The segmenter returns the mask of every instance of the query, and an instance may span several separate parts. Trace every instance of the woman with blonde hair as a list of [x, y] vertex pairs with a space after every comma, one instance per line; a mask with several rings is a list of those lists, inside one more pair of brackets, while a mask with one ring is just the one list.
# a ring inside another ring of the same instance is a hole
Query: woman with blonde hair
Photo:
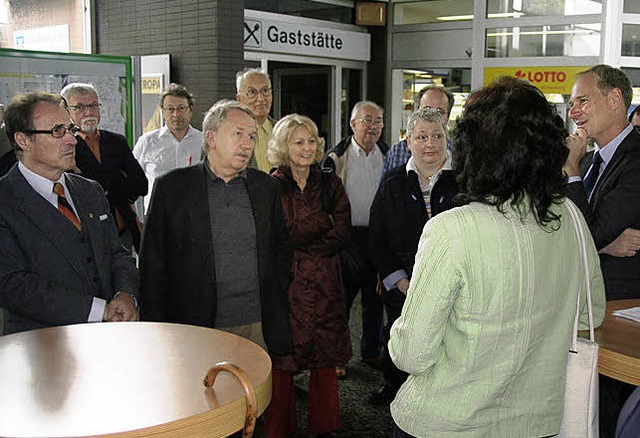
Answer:
[[339, 407], [337, 378], [335, 372], [336, 365], [347, 362], [351, 354], [351, 347], [348, 332], [347, 318], [340, 277], [338, 253], [348, 244], [350, 233], [350, 210], [348, 198], [340, 180], [335, 174], [323, 172], [318, 165], [324, 151], [324, 140], [319, 137], [317, 126], [307, 117], [293, 113], [277, 122], [268, 146], [268, 156], [272, 165], [277, 166], [271, 175], [280, 181], [283, 207], [286, 224], [294, 247], [293, 277], [289, 290], [289, 314], [293, 339], [293, 352], [291, 356], [275, 358], [273, 366], [273, 397], [265, 415], [265, 427], [268, 438], [288, 437], [296, 428], [294, 373], [302, 369], [311, 369], [309, 389], [308, 429], [321, 437], [329, 436], [341, 426]]

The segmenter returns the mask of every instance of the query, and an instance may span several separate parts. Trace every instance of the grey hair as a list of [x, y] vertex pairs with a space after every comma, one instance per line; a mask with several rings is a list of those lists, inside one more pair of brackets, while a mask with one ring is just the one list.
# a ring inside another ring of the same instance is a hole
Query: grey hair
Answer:
[[271, 80], [270, 80], [269, 76], [260, 69], [256, 68], [246, 68], [236, 73], [236, 91], [239, 95], [244, 84], [249, 77], [254, 76], [261, 76], [265, 78], [269, 84], [269, 88], [272, 88]]
[[249, 107], [235, 100], [224, 99], [217, 102], [205, 113], [202, 125], [202, 132], [205, 133], [203, 137], [203, 146], [202, 150], [206, 154], [208, 150], [208, 144], [206, 139], [206, 131], [217, 131], [222, 123], [226, 118], [230, 110], [238, 110], [243, 112], [250, 116], [255, 122], [255, 117]]
[[618, 88], [621, 92], [625, 106], [626, 111], [631, 106], [633, 95], [633, 91], [631, 83], [626, 74], [620, 69], [604, 64], [599, 64], [576, 74], [576, 80], [581, 77], [591, 74], [597, 79], [597, 85], [601, 92], [606, 95], [615, 88]]
[[439, 124], [443, 129], [446, 139], [448, 139], [448, 135], [447, 126], [443, 116], [434, 108], [422, 108], [417, 111], [413, 112], [409, 117], [407, 124], [407, 136], [410, 138], [416, 126], [419, 121], [427, 122], [431, 122]]
[[85, 95], [90, 93], [94, 93], [99, 99], [99, 95], [95, 88], [92, 84], [86, 83], [71, 83], [66, 86], [61, 90], [60, 95], [66, 100], [68, 100], [69, 96], [73, 94]]
[[354, 106], [351, 113], [350, 120], [351, 121], [355, 120], [357, 117], [360, 111], [365, 107], [373, 107], [377, 109], [380, 113], [382, 118], [383, 116], [384, 118], [384, 110], [379, 105], [372, 101], [358, 101]]

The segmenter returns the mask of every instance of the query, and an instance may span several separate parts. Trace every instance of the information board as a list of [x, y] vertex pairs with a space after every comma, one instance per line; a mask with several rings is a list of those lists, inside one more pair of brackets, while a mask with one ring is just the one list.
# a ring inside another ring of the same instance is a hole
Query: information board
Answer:
[[0, 49], [0, 102], [6, 106], [12, 97], [19, 92], [46, 91], [59, 93], [63, 87], [70, 83], [77, 82], [91, 83], [96, 88], [102, 104], [100, 128], [125, 135], [132, 146], [133, 136], [132, 92], [133, 84], [131, 58], [125, 57], [98, 55], [72, 54]]

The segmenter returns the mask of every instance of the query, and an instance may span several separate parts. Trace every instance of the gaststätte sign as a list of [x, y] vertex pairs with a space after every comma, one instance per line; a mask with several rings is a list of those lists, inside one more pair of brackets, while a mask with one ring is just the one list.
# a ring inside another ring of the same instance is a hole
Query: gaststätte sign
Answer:
[[[287, 22], [260, 16], [250, 17], [245, 14], [244, 27], [244, 46], [246, 50], [313, 56], [363, 61], [370, 61], [370, 35], [365, 32], [351, 31], [342, 29], [309, 25], [303, 22], [298, 23], [287, 17]], [[274, 17], [280, 17], [275, 14], [268, 14]]]

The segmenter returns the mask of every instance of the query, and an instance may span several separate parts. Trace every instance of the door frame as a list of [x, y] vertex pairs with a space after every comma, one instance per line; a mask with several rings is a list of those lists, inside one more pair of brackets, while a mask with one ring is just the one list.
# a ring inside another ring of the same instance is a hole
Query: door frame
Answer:
[[244, 59], [248, 61], [260, 62], [262, 72], [268, 72], [268, 65], [269, 61], [274, 61], [299, 64], [306, 64], [310, 66], [331, 66], [330, 85], [331, 89], [329, 95], [330, 103], [329, 107], [330, 121], [330, 130], [326, 141], [328, 146], [334, 146], [341, 138], [341, 132], [340, 121], [342, 116], [341, 112], [342, 90], [342, 68], [361, 70], [363, 79], [359, 90], [360, 100], [366, 100], [367, 78], [367, 61], [354, 61], [315, 57], [270, 53], [247, 51], [246, 49]]
[[[281, 106], [282, 102], [281, 97], [281, 89], [280, 84], [282, 79], [291, 76], [314, 74], [319, 74], [326, 75], [327, 107], [327, 113], [329, 124], [327, 132], [329, 136], [333, 135], [332, 116], [335, 112], [332, 107], [333, 99], [331, 99], [333, 69], [317, 65], [303, 68], [286, 68], [278, 69], [273, 72], [272, 85], [275, 90], [272, 112], [280, 118], [283, 116]], [[332, 139], [326, 138], [326, 144], [331, 145], [335, 144]], [[315, 123], [319, 126], [320, 121], [314, 120]]]

